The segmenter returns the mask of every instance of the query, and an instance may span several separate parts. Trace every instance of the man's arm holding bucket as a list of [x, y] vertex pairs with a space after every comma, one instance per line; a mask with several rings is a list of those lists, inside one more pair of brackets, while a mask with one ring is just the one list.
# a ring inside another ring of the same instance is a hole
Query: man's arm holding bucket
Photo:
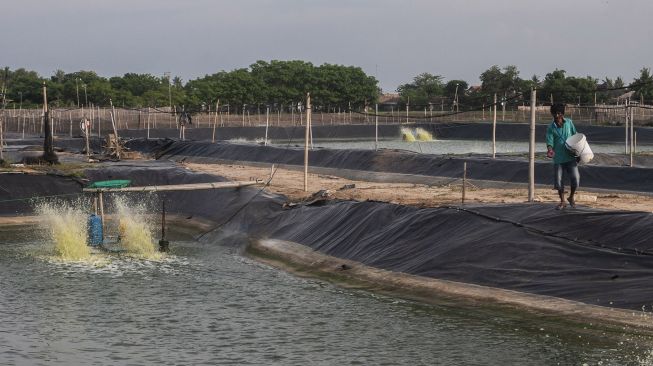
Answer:
[[554, 137], [552, 127], [553, 126], [549, 125], [546, 131], [546, 137], [547, 153], [547, 157], [549, 158], [553, 158], [554, 154], [553, 147], [554, 141]]

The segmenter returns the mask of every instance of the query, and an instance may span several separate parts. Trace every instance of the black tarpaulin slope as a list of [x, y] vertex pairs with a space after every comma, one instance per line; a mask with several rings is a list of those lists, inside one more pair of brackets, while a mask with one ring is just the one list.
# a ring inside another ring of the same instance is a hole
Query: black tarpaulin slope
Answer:
[[322, 207], [303, 207], [276, 217], [270, 237], [301, 243], [328, 255], [357, 261], [370, 266], [417, 275], [559, 297], [591, 304], [634, 309], [653, 305], [653, 294], [646, 284], [653, 279], [653, 257], [647, 242], [647, 232], [653, 220], [649, 213], [598, 212], [591, 209], [560, 213], [545, 205], [531, 204], [476, 207], [468, 209], [444, 208], [421, 209], [374, 202], [341, 202]]

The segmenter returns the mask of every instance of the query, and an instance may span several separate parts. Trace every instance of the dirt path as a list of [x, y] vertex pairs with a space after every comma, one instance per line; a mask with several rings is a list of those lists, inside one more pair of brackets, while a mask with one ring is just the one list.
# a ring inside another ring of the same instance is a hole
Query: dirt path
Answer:
[[[398, 183], [381, 183], [350, 180], [330, 175], [309, 174], [309, 184], [308, 193], [303, 190], [303, 172], [279, 168], [267, 190], [287, 196], [292, 201], [300, 201], [320, 190], [327, 190], [335, 199], [350, 200], [371, 200], [423, 207], [431, 207], [450, 204], [460, 204], [462, 186], [460, 180], [445, 186], [431, 186], [420, 184]], [[576, 200], [579, 205], [597, 208], [653, 212], [653, 197], [641, 195], [618, 193], [602, 193], [586, 192], [579, 190]], [[244, 165], [204, 164], [185, 163], [186, 168], [196, 171], [219, 175], [234, 180], [248, 180], [252, 178], [267, 179], [271, 169]], [[466, 191], [466, 203], [518, 203], [527, 201], [528, 193], [527, 189], [505, 189], [468, 187]], [[536, 201], [550, 202], [553, 209], [558, 199], [557, 192], [552, 189], [535, 189]]]

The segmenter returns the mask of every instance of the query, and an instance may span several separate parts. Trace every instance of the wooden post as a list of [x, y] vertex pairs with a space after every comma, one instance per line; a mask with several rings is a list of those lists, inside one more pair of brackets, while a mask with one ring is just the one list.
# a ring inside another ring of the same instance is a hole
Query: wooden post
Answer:
[[534, 191], [535, 193], [534, 185], [535, 163], [534, 165], [535, 153], [535, 139], [536, 101], [536, 89], [532, 87], [531, 94], [530, 132], [529, 153], [529, 184], [528, 201], [533, 203], [534, 199]]
[[[406, 123], [408, 123], [409, 115], [409, 97], [408, 97], [406, 105]], [[401, 124], [401, 121], [400, 122]]]
[[492, 137], [492, 155], [493, 159], [495, 158], [496, 154], [496, 130], [497, 110], [497, 96], [495, 92], [494, 97], [494, 107], [493, 116]]
[[349, 124], [352, 124], [352, 114], [351, 103], [349, 100], [348, 104], [349, 112]]
[[3, 113], [2, 117], [0, 119], [0, 160], [4, 160], [4, 156], [3, 152], [4, 146], [4, 139], [3, 137], [4, 133], [3, 129], [4, 119], [4, 108], [2, 112]]
[[269, 106], [266, 106], [266, 124], [265, 135], [264, 146], [267, 146], [268, 137], [269, 121], [269, 110], [270, 110]]
[[504, 97], [502, 99], [502, 122], [505, 121], [505, 116], [506, 98], [506, 94], [504, 91]]
[[305, 133], [305, 137], [304, 160], [304, 191], [307, 192], [308, 190], [308, 148], [309, 144], [310, 122], [310, 112], [311, 108], [310, 93], [307, 93], [307, 121]]
[[629, 138], [628, 134], [629, 134], [628, 124], [629, 120], [628, 105], [628, 100], [626, 100], [624, 107], [625, 114], [624, 119], [625, 117], [625, 155], [629, 154], [628, 153]]
[[219, 98], [216, 103], [216, 117], [214, 121], [212, 136], [212, 143], [215, 143], [215, 137], [217, 121], [217, 116], [219, 112]]
[[89, 141], [90, 129], [90, 121], [86, 118], [85, 117], [83, 121], [84, 125], [85, 133], [86, 153], [88, 159], [90, 156], [90, 145]]
[[[309, 126], [310, 149], [313, 150], [314, 148], [313, 141], [312, 124], [312, 112], [311, 115], [311, 120]], [[307, 120], [308, 118], [308, 113], [307, 115]]]
[[[150, 119], [151, 115], [150, 111], [150, 107], [148, 107], [147, 122], [147, 140], [151, 139], [150, 138]], [[140, 117], [140, 114], [139, 115]]]
[[461, 197], [463, 206], [465, 204], [466, 188], [467, 162], [464, 162], [463, 169], [462, 189], [462, 197]]
[[634, 110], [631, 106], [630, 109], [630, 165], [632, 168], [633, 164], [634, 142]]
[[375, 104], [375, 151], [378, 150], [378, 104]]
[[43, 99], [44, 121], [43, 125], [44, 135], [44, 152], [43, 156], [44, 160], [52, 164], [58, 162], [58, 158], [54, 152], [53, 145], [53, 136], [52, 127], [53, 125], [50, 120], [47, 97], [47, 90], [45, 82], [43, 82]]
[[112, 125], [113, 131], [117, 142], [118, 136], [116, 123], [115, 114], [115, 109], [112, 103], [112, 101], [110, 98], [110, 108], [111, 106], [110, 114]]
[[103, 194], [102, 192], [98, 192], [98, 196], [99, 204], [100, 214], [102, 229], [102, 240], [104, 240], [105, 224], [104, 206], [103, 201]]

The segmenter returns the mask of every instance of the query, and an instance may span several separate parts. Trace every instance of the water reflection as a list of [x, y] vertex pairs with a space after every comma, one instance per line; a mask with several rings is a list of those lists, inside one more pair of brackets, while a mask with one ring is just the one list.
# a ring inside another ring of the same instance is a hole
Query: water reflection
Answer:
[[312, 279], [300, 278], [241, 256], [238, 247], [191, 241], [187, 236], [171, 234], [172, 252], [166, 259], [148, 260], [130, 257], [113, 256], [102, 266], [45, 261], [33, 255], [40, 244], [29, 227], [0, 228], [0, 331], [0, 359], [9, 364], [269, 364], [300, 365], [367, 364], [412, 365], [452, 364], [481, 365], [495, 364], [564, 365], [600, 364], [607, 365], [641, 364], [650, 361], [648, 339], [621, 332], [609, 334], [589, 323], [580, 326], [551, 318], [536, 318], [500, 311], [481, 304], [463, 307], [447, 302], [433, 306], [357, 290], [346, 289]]

